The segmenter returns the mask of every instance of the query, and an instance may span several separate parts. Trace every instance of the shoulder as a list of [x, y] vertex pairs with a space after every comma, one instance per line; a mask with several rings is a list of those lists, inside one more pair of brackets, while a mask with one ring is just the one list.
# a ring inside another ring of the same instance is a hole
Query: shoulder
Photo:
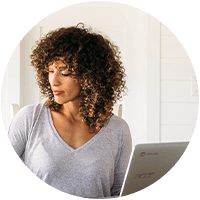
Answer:
[[115, 138], [119, 141], [132, 140], [131, 137], [130, 129], [128, 124], [127, 123], [124, 119], [119, 117], [115, 115], [113, 115], [110, 119], [109, 123], [108, 124], [108, 129], [110, 129], [110, 135], [111, 133], [114, 137]]
[[28, 125], [29, 127], [35, 122], [42, 111], [44, 107], [44, 103], [40, 103], [38, 104], [32, 105], [28, 105], [21, 108], [16, 114], [13, 118], [10, 126], [15, 127], [22, 126], [26, 126]]
[[31, 105], [25, 106], [19, 110], [13, 118], [10, 124], [8, 131], [8, 136], [12, 145], [19, 156], [21, 157], [26, 147], [26, 144], [31, 133], [34, 125], [40, 115], [40, 113], [44, 105], [40, 103], [40, 104], [35, 105]]
[[43, 105], [46, 103], [40, 103], [36, 104], [33, 104], [22, 107], [17, 113], [14, 117], [14, 119], [17, 118], [22, 118], [27, 120], [31, 119], [29, 120], [34, 120], [35, 118], [39, 116], [44, 109], [48, 109]]
[[33, 104], [22, 107], [17, 113], [16, 115], [29, 115], [36, 112], [36, 113], [40, 112], [43, 107], [44, 107], [44, 103], [41, 103], [37, 104]]
[[119, 117], [115, 115], [113, 115], [110, 119], [110, 120], [109, 122], [111, 126], [115, 129], [119, 129], [123, 131], [129, 131], [129, 127], [127, 123], [124, 119]]

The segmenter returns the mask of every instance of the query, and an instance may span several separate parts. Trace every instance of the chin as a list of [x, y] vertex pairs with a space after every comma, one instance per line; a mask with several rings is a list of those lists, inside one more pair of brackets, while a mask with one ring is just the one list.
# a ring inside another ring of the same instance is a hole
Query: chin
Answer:
[[65, 98], [65, 100], [61, 98], [54, 98], [54, 101], [57, 103], [62, 105], [69, 102], [69, 100], [68, 102]]
[[79, 103], [80, 99], [80, 98], [75, 97], [74, 99], [72, 95], [72, 97], [62, 97], [54, 96], [54, 101], [59, 104], [64, 105], [62, 104], [66, 104], [70, 102], [75, 101], [73, 102], [78, 101]]

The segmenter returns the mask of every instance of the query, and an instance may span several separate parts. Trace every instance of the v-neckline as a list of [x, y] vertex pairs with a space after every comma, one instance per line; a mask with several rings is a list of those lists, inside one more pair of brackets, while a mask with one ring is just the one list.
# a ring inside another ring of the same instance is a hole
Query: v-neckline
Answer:
[[61, 144], [66, 148], [72, 152], [78, 152], [83, 149], [90, 145], [91, 143], [97, 139], [102, 132], [107, 126], [108, 124], [100, 129], [99, 132], [98, 132], [88, 141], [84, 144], [78, 148], [75, 149], [72, 147], [66, 142], [65, 142], [59, 134], [54, 125], [52, 116], [50, 110], [51, 109], [47, 109], [48, 114], [49, 122], [54, 134], [58, 139]]

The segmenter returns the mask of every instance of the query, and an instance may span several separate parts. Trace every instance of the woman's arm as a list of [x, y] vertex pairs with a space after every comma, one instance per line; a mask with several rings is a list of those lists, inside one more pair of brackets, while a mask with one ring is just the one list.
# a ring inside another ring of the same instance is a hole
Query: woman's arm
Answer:
[[121, 189], [124, 179], [125, 175], [128, 165], [130, 157], [132, 150], [132, 141], [131, 134], [129, 128], [127, 124], [124, 124], [122, 131], [123, 131], [122, 143], [120, 151], [119, 156], [117, 163], [115, 167], [114, 178], [114, 183], [111, 189], [111, 196], [116, 196], [120, 194]]
[[21, 159], [26, 147], [26, 144], [28, 140], [28, 136], [32, 126], [33, 112], [33, 106], [26, 106], [18, 111], [18, 112], [14, 117], [10, 125], [8, 133], [9, 141], [10, 139], [11, 144], [18, 155]]

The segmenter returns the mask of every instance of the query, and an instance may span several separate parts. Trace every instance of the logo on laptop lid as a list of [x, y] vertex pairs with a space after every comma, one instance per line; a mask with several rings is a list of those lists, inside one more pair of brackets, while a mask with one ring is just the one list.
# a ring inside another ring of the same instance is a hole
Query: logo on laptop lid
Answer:
[[139, 155], [142, 157], [146, 156], [144, 155], [150, 156], [154, 155], [158, 155], [158, 153], [147, 153], [143, 152]]
[[142, 152], [140, 155], [141, 157], [145, 156], [145, 152]]

